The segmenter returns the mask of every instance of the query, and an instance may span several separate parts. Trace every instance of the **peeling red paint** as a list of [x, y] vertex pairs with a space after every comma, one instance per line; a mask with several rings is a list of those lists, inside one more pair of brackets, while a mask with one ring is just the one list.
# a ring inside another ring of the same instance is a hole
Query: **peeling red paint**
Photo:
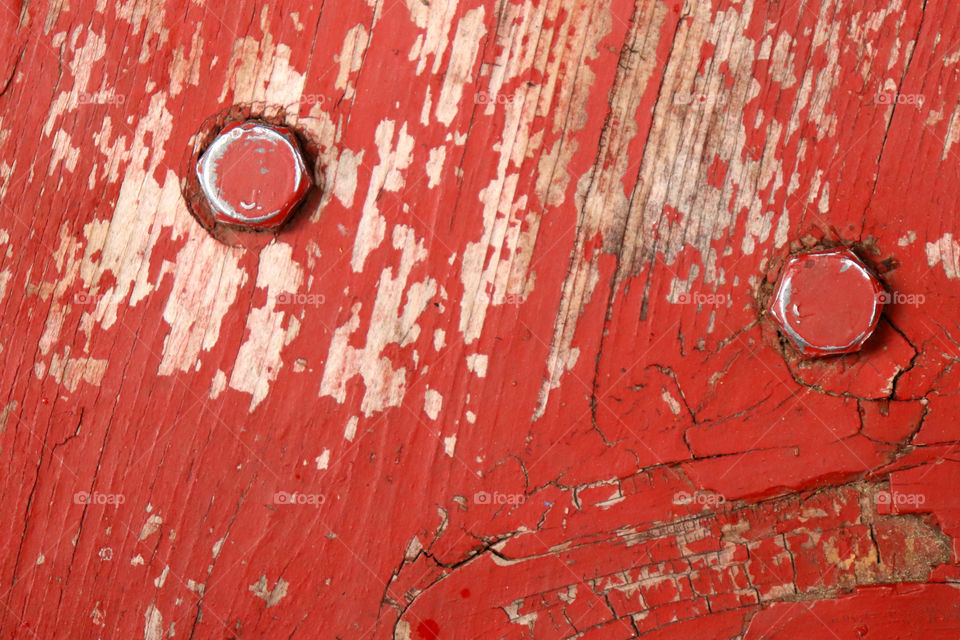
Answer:
[[[280, 7], [241, 0], [225, 12], [211, 4], [34, 0], [0, 19], [7, 56], [0, 63], [0, 391], [0, 637], [166, 637], [503, 638], [845, 637], [951, 633], [958, 601], [958, 363], [956, 189], [960, 174], [960, 15], [945, 3], [824, 2], [503, 2], [304, 3]], [[318, 182], [288, 226], [250, 241], [208, 232], [191, 213], [193, 163], [225, 121], [248, 118], [288, 126], [299, 134]], [[881, 273], [891, 298], [871, 340], [856, 354], [807, 361], [785, 347], [766, 310], [783, 257], [837, 243], [851, 246]]]

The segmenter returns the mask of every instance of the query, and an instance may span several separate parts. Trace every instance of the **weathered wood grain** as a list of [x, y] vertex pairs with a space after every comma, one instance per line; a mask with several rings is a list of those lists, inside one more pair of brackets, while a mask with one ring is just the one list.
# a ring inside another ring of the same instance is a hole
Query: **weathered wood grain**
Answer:
[[[955, 486], [960, 447], [957, 189], [960, 167], [960, 13], [923, 0], [637, 1], [614, 0], [261, 2], [30, 0], [0, 9], [0, 396], [0, 638], [632, 638], [899, 637], [905, 630], [933, 637], [957, 626], [959, 523]], [[220, 124], [243, 113], [288, 125], [301, 135], [323, 187], [277, 235], [213, 237], [191, 214], [190, 163]], [[799, 361], [762, 311], [784, 257], [805, 246], [852, 245], [895, 294], [876, 335], [862, 353], [821, 361]]]

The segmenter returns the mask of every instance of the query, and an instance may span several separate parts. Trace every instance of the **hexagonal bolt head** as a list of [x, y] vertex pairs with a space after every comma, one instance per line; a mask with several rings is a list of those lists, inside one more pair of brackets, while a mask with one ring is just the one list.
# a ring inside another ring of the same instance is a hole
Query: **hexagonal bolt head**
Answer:
[[310, 188], [312, 180], [295, 137], [289, 129], [256, 121], [236, 122], [224, 128], [197, 162], [196, 170], [201, 188], [216, 220], [221, 223], [252, 228], [269, 228], [278, 226], [287, 220]]
[[887, 295], [882, 285], [852, 251], [842, 248], [805, 253], [790, 258], [780, 274], [770, 311], [782, 331], [805, 357], [836, 355], [858, 351], [875, 329]]

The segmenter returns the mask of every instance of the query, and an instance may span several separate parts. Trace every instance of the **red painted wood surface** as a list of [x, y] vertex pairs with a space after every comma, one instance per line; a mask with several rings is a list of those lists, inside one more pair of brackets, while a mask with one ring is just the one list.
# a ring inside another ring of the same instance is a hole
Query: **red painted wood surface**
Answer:
[[[958, 180], [960, 176], [960, 16], [949, 3], [874, 0], [647, 2], [564, 0], [491, 3], [449, 0], [233, 3], [31, 0], [0, 10], [0, 175], [0, 638], [842, 638], [943, 638], [960, 636], [960, 516]], [[322, 180], [293, 222], [274, 235], [210, 234], [193, 215], [192, 163], [225, 122], [252, 116], [295, 129]], [[821, 361], [798, 358], [765, 312], [781, 265], [793, 252], [839, 244], [853, 246], [892, 293], [876, 333], [859, 353]]]

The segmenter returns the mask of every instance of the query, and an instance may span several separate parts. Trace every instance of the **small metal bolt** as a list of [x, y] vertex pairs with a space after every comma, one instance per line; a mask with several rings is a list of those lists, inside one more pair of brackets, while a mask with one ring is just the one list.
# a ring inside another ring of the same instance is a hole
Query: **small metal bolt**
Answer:
[[858, 351], [874, 331], [887, 296], [881, 283], [851, 250], [841, 248], [810, 252], [789, 258], [780, 275], [770, 310], [781, 330], [803, 355], [810, 357], [835, 355]]
[[236, 122], [224, 128], [197, 162], [196, 169], [200, 185], [215, 219], [221, 223], [238, 226], [258, 228], [269, 228], [278, 226], [287, 220], [311, 186], [311, 178], [296, 139], [289, 129], [256, 121]]

